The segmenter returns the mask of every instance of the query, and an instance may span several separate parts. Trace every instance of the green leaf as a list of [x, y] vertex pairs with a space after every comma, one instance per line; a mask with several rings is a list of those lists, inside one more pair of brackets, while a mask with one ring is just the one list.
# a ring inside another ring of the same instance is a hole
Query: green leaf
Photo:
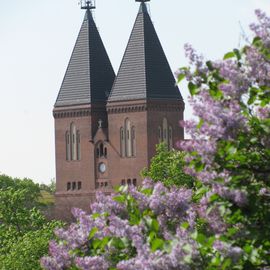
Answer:
[[246, 253], [249, 254], [252, 252], [253, 248], [253, 246], [246, 244], [248, 245], [243, 246], [245, 247], [243, 248]]
[[199, 87], [191, 82], [189, 82], [188, 85], [189, 90], [191, 95], [193, 96], [199, 93]]
[[263, 43], [262, 42], [262, 41], [260, 37], [255, 37], [253, 40], [252, 45], [253, 45], [258, 48], [259, 47], [261, 47]]
[[222, 217], [226, 212], [226, 208], [225, 205], [221, 205], [220, 207], [219, 205], [219, 210]]
[[159, 238], [156, 238], [152, 241], [151, 246], [151, 250], [154, 252], [157, 250], [162, 248], [164, 244], [164, 241], [163, 240]]
[[207, 61], [206, 64], [206, 65], [211, 72], [212, 70], [213, 72], [214, 68], [211, 61]]
[[151, 231], [158, 232], [159, 230], [159, 224], [157, 220], [148, 216], [144, 217], [145, 220], [147, 225]]
[[223, 58], [224, 60], [229, 59], [235, 57], [235, 53], [233, 52], [229, 52], [225, 54]]
[[183, 246], [183, 250], [187, 253], [192, 253], [192, 246], [190, 244], [186, 244]]
[[188, 222], [185, 222], [181, 224], [181, 227], [184, 229], [188, 229], [190, 225], [189, 224]]
[[159, 224], [157, 220], [156, 219], [152, 219], [151, 229], [156, 232], [160, 231], [159, 230]]
[[196, 230], [191, 234], [191, 238], [195, 240], [197, 239], [198, 235], [198, 231]]
[[209, 201], [209, 202], [213, 202], [219, 199], [219, 195], [215, 194], [214, 194], [210, 196]]
[[183, 74], [179, 74], [177, 80], [178, 78], [177, 82], [179, 83], [185, 78], [185, 74], [181, 73]]
[[231, 267], [232, 261], [232, 260], [228, 258], [229, 259], [226, 259], [222, 265], [222, 270], [229, 269], [230, 265]]
[[146, 189], [141, 190], [141, 194], [142, 193], [149, 196], [152, 195], [153, 190], [150, 188]]
[[197, 128], [200, 129], [204, 123], [204, 120], [202, 119], [200, 119], [199, 124], [198, 122]]
[[206, 236], [204, 234], [200, 233], [198, 233], [197, 238], [196, 237], [197, 242], [203, 245], [205, 244], [206, 240]]
[[211, 262], [213, 266], [219, 266], [220, 264], [220, 258], [216, 256], [217, 257], [212, 258]]
[[92, 243], [92, 245], [94, 249], [95, 250], [96, 250], [100, 247], [101, 241], [100, 239], [94, 239]]
[[99, 213], [95, 213], [94, 215], [93, 213], [91, 217], [94, 219], [99, 218], [101, 215]]
[[98, 230], [98, 228], [94, 227], [90, 232], [88, 238], [89, 240], [92, 239]]
[[241, 58], [241, 54], [239, 50], [238, 49], [234, 49], [233, 51], [238, 60], [242, 59]]
[[121, 195], [113, 197], [113, 201], [114, 199], [115, 201], [120, 203], [124, 203], [126, 200], [124, 195]]
[[256, 137], [254, 137], [250, 139], [250, 141], [253, 145], [254, 144], [258, 142], [258, 138]]
[[119, 191], [122, 193], [126, 193], [128, 189], [128, 185], [124, 185], [119, 187]]
[[228, 153], [231, 154], [235, 154], [237, 152], [237, 148], [233, 146], [229, 146], [227, 150]]
[[151, 231], [148, 237], [148, 242], [150, 242], [150, 244], [153, 240], [154, 239], [156, 238], [156, 233], [153, 231]]

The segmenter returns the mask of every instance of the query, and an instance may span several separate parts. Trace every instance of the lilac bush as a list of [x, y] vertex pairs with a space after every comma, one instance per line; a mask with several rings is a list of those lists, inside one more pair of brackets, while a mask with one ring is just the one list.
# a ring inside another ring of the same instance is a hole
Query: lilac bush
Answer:
[[65, 269], [108, 269], [133, 270], [142, 269], [146, 270], [209, 269], [270, 269], [270, 104], [270, 19], [262, 11], [256, 11], [259, 23], [251, 25], [251, 29], [255, 34], [253, 41], [242, 49], [227, 53], [222, 60], [205, 62], [189, 44], [185, 46], [187, 56], [190, 60], [191, 67], [181, 68], [178, 72], [179, 81], [186, 77], [191, 95], [189, 100], [197, 119], [181, 123], [190, 135], [191, 139], [179, 143], [179, 147], [186, 152], [186, 165], [185, 172], [194, 177], [193, 189], [172, 187], [165, 187], [161, 182], [155, 183], [146, 179], [140, 189], [130, 186], [121, 187], [118, 192], [108, 197], [98, 192], [96, 203], [91, 205], [91, 215], [75, 208], [72, 213], [78, 220], [67, 229], [60, 229], [56, 231], [57, 240], [50, 243], [50, 257], [42, 258], [41, 263], [44, 269], [52, 270]]
[[[198, 56], [190, 45], [186, 45], [186, 54], [190, 61], [191, 67], [180, 69], [178, 73], [179, 80], [186, 76], [191, 95], [190, 100], [194, 113], [198, 120], [187, 121], [182, 124], [190, 135], [190, 140], [179, 143], [180, 148], [188, 153], [186, 160], [189, 165], [185, 170], [197, 179], [197, 190], [195, 190], [195, 197], [199, 203], [197, 212], [202, 221], [203, 228], [199, 228], [201, 234], [214, 234], [216, 239], [212, 249], [208, 252], [212, 255], [214, 250], [218, 251], [219, 255], [213, 259], [213, 265], [221, 265], [230, 269], [270, 269], [270, 199], [269, 195], [270, 187], [270, 87], [270, 18], [260, 10], [255, 10], [259, 22], [251, 25], [251, 29], [255, 34], [253, 41], [240, 50], [236, 49], [226, 54], [222, 60], [204, 62], [201, 56]], [[226, 258], [231, 252], [236, 253], [231, 258]], [[235, 256], [239, 260], [235, 266]], [[199, 249], [204, 252], [204, 245]], [[222, 239], [221, 243], [218, 238]]]
[[149, 180], [145, 180], [142, 187], [138, 189], [132, 186], [121, 187], [119, 193], [107, 196], [101, 193], [97, 193], [97, 201], [91, 205], [91, 216], [78, 209], [73, 209], [73, 213], [78, 222], [70, 225], [68, 229], [60, 229], [56, 231], [58, 242], [53, 241], [49, 244], [51, 257], [44, 257], [41, 262], [43, 267], [50, 270], [59, 269], [160, 269], [191, 269], [186, 262], [199, 260], [196, 243], [189, 235], [195, 225], [196, 214], [192, 206], [192, 191], [185, 188], [167, 188], [161, 183], [154, 184]]

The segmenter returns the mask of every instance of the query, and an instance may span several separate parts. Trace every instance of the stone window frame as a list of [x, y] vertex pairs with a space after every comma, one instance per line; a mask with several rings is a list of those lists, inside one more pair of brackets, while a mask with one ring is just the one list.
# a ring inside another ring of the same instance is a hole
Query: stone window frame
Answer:
[[133, 126], [129, 118], [126, 118], [124, 121], [124, 125], [120, 127], [120, 153], [121, 157], [133, 158], [136, 157], [136, 128], [134, 124]]
[[129, 118], [126, 118], [125, 121], [124, 132], [125, 130], [125, 156], [128, 157], [132, 157], [132, 148], [131, 131], [131, 122]]
[[163, 117], [162, 123], [162, 127], [160, 126], [158, 126], [158, 141], [159, 143], [164, 142], [167, 146], [169, 150], [173, 149], [173, 130], [172, 125], [169, 124], [169, 122], [166, 117]]
[[71, 158], [71, 152], [70, 137], [70, 131], [66, 131], [65, 135], [66, 151], [66, 159], [68, 162]]
[[71, 122], [70, 127], [69, 125], [69, 130], [66, 131], [65, 135], [66, 155], [66, 160], [69, 161], [77, 161], [81, 160], [81, 135], [79, 129], [78, 130], [74, 122]]
[[121, 157], [125, 157], [125, 134], [124, 129], [122, 126], [120, 129], [120, 149]]
[[136, 157], [136, 130], [135, 126], [132, 126], [131, 129], [131, 145], [132, 157]]

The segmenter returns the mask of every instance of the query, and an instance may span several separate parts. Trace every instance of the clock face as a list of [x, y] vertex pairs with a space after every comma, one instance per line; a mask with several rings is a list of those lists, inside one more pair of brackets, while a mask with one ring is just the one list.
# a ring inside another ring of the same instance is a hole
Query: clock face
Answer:
[[99, 171], [99, 172], [104, 173], [106, 171], [106, 167], [105, 163], [100, 163], [98, 167]]

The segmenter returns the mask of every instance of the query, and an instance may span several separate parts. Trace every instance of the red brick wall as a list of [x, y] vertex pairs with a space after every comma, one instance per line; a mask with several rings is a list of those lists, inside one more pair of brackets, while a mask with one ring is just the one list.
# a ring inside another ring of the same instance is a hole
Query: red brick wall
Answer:
[[[108, 154], [108, 159], [109, 173], [111, 181], [114, 185], [120, 185], [122, 179], [132, 179], [136, 178], [138, 183], [142, 182], [141, 181], [140, 172], [144, 167], [148, 166], [147, 151], [148, 138], [147, 135], [147, 112], [144, 111], [140, 112], [121, 113], [111, 114], [108, 115], [108, 120], [109, 140], [110, 146]], [[125, 119], [128, 118], [131, 122], [131, 126], [135, 126], [136, 130], [135, 136], [136, 136], [136, 157], [121, 157], [120, 150], [120, 128], [124, 127]]]
[[[68, 220], [71, 218], [70, 211], [71, 207], [78, 207], [88, 211], [90, 202], [93, 202], [95, 198], [96, 184], [97, 180], [108, 182], [108, 186], [104, 190], [108, 192], [112, 191], [112, 187], [120, 185], [122, 179], [137, 179], [137, 184], [141, 184], [140, 172], [144, 167], [148, 167], [151, 159], [155, 154], [155, 149], [158, 142], [158, 126], [162, 127], [164, 116], [168, 121], [168, 126], [172, 126], [173, 130], [173, 144], [184, 138], [184, 134], [183, 130], [179, 125], [179, 121], [183, 119], [184, 103], [176, 101], [175, 102], [167, 101], [152, 102], [140, 101], [131, 101], [108, 104], [108, 116], [102, 107], [89, 110], [89, 114], [68, 114], [63, 117], [55, 117], [55, 138], [56, 160], [56, 211], [58, 216], [62, 219]], [[123, 127], [127, 118], [131, 121], [131, 126], [135, 126], [136, 130], [136, 157], [121, 157], [121, 151], [120, 128]], [[65, 134], [70, 128], [72, 121], [80, 132], [81, 140], [81, 160], [77, 161], [66, 161], [66, 143]], [[104, 144], [107, 148], [107, 157], [97, 158], [95, 148], [99, 141], [104, 141]], [[82, 182], [82, 190], [67, 190], [67, 182]], [[103, 174], [98, 173], [98, 166], [99, 162], [104, 162], [107, 166], [107, 171]], [[101, 118], [103, 122], [103, 129], [98, 129], [98, 121]]]

